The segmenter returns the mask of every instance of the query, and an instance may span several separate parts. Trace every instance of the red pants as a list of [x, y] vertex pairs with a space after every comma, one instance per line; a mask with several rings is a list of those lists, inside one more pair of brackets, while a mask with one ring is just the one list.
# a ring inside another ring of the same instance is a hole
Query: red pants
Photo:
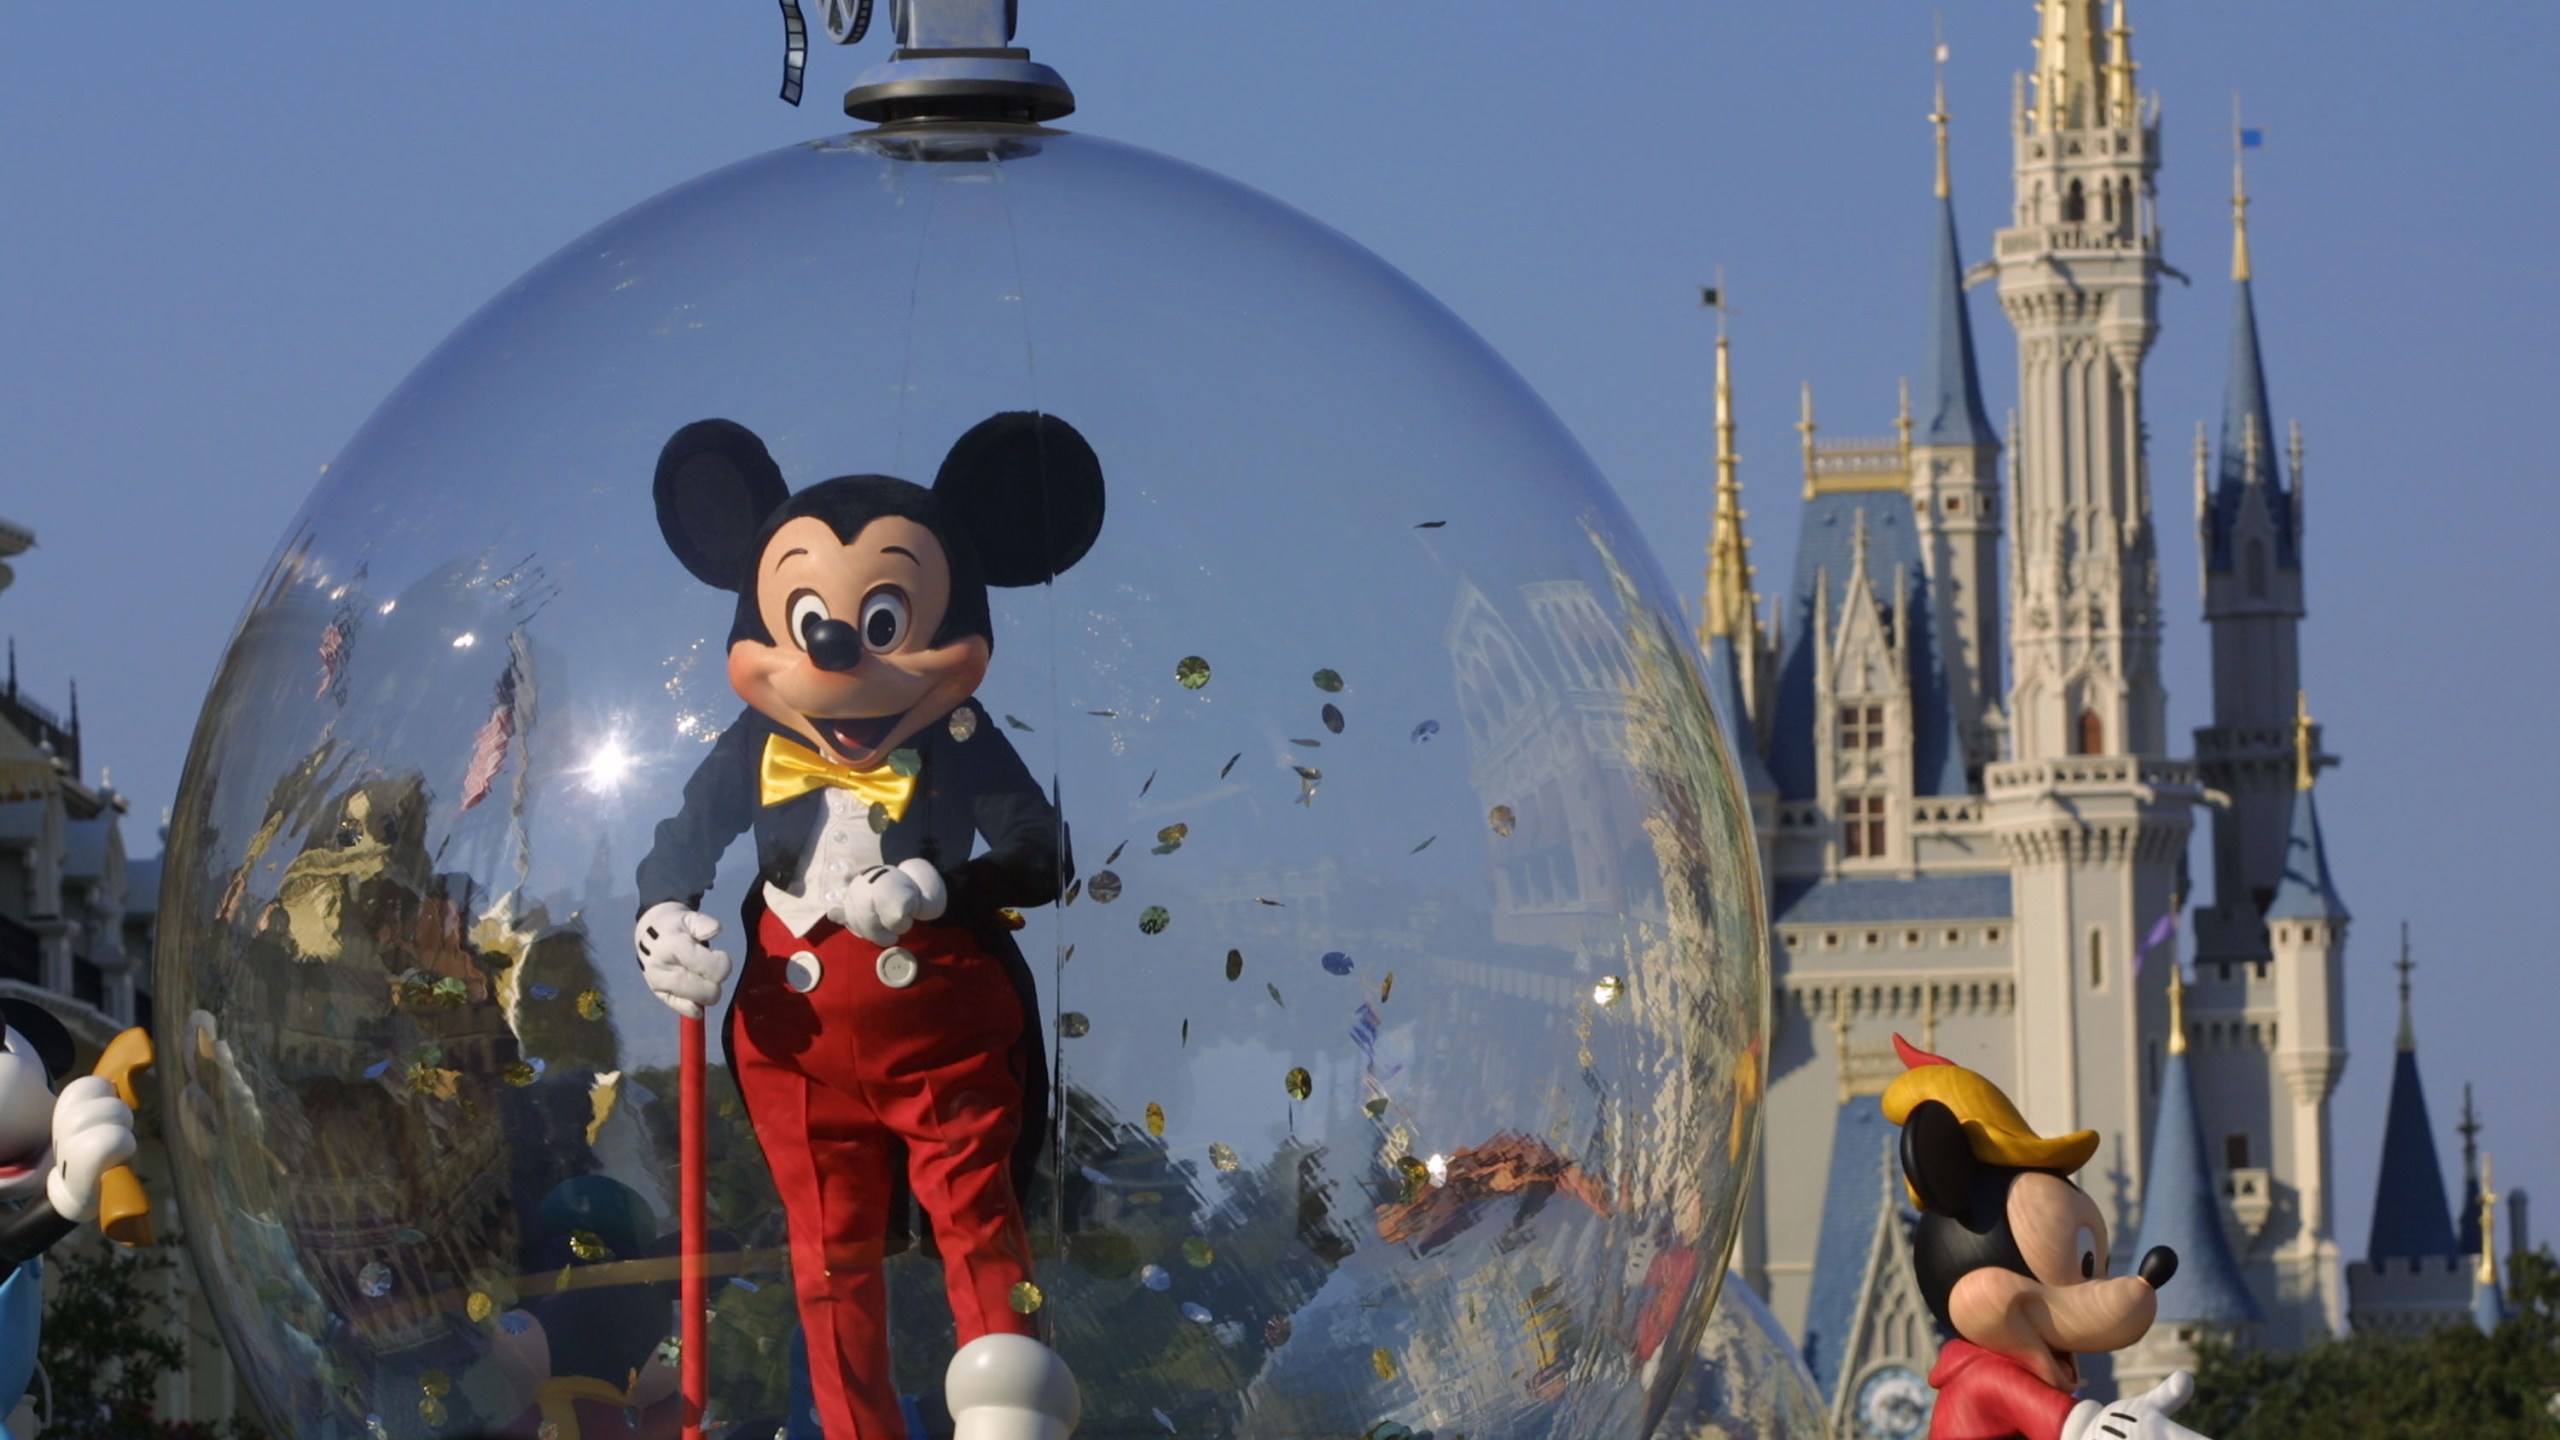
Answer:
[[[934, 1229], [960, 1346], [993, 1331], [1039, 1336], [1033, 1319], [1012, 1309], [1011, 1288], [1034, 1274], [1010, 1167], [1022, 1102], [1011, 1059], [1025, 1021], [1019, 996], [1000, 963], [963, 927], [919, 924], [901, 940], [916, 961], [912, 983], [894, 989], [879, 974], [880, 949], [826, 921], [803, 939], [768, 913], [761, 918], [736, 995], [732, 1058], [750, 1117], [785, 1207], [794, 1284], [821, 1426], [829, 1437], [903, 1440], [905, 1429], [891, 1371], [882, 1265], [896, 1154], [902, 1143], [910, 1187]], [[817, 956], [822, 978], [806, 995], [785, 983], [789, 957], [800, 950]]]

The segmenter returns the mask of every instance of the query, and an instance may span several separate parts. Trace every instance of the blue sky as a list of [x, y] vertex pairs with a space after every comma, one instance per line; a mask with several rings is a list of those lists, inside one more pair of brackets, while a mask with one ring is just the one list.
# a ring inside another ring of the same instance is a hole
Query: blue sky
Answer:
[[[134, 799], [137, 852], [174, 791], [195, 709], [248, 585], [318, 471], [399, 378], [484, 299], [592, 223], [725, 161], [846, 126], [832, 99], [886, 44], [815, 53], [805, 108], [777, 102], [782, 26], [767, 0], [598, 6], [353, 6], [279, 0], [250, 9], [16, 6], [0, 28], [0, 511], [41, 537], [0, 606], [26, 688], [56, 706], [77, 677], [90, 759]], [[2500, 1179], [2560, 1202], [2549, 887], [2560, 793], [2539, 721], [2560, 699], [2546, 407], [2560, 390], [2560, 288], [2546, 254], [2560, 211], [2543, 137], [2560, 132], [2560, 10], [2510, 6], [2460, 22], [2405, 4], [2136, 4], [2134, 54], [2165, 101], [2164, 223], [2171, 260], [2195, 282], [2166, 289], [2147, 383], [2155, 502], [2162, 516], [2173, 734], [2203, 718], [2205, 639], [2196, 615], [2187, 451], [2196, 421], [2218, 417], [2228, 332], [2228, 110], [2235, 89], [2267, 142], [2250, 156], [2257, 305], [2276, 417], [2303, 423], [2311, 478], [2306, 683], [2340, 768], [2320, 791], [2336, 875], [2357, 920], [2348, 959], [2351, 1064], [2336, 1106], [2340, 1238], [2362, 1249], [2395, 1014], [2388, 963], [2403, 916], [2415, 933], [2420, 1047], [2447, 1166], [2462, 1082], [2477, 1084]], [[1076, 127], [1170, 152], [1270, 191], [1375, 248], [1466, 317], [1543, 392], [1619, 487], [1675, 582], [1694, 594], [1708, 517], [1710, 326], [1694, 291], [1721, 264], [1731, 291], [1745, 481], [1759, 573], [1774, 584], [1793, 552], [1797, 384], [1811, 380], [1828, 434], [1888, 434], [1897, 378], [1918, 373], [1929, 254], [1931, 9], [1917, 4], [1533, 6], [1513, 0], [1312, 0], [1294, 5], [1028, 0], [1022, 39], [1078, 89]], [[2025, 0], [1945, 7], [1961, 235], [1978, 260], [2007, 206], [2006, 97], [2033, 30]], [[1974, 309], [1994, 411], [2013, 395], [2013, 341], [1985, 294]]]

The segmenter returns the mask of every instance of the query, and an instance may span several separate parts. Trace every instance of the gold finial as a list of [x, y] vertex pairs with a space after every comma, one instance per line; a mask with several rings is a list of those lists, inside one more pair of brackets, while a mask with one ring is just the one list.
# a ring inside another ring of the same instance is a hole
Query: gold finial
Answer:
[[1804, 487], [1803, 498], [1810, 500], [1815, 496], [1815, 451], [1814, 436], [1816, 432], [1813, 397], [1810, 380], [1802, 384], [1801, 418], [1797, 425], [1801, 435], [1804, 467]]
[[2231, 139], [2234, 159], [2232, 200], [2234, 231], [2232, 278], [2235, 282], [2246, 282], [2252, 277], [2246, 223], [2247, 200], [2243, 162], [2246, 134], [2241, 125], [2240, 97], [2235, 91], [2233, 98]]
[[2183, 966], [2172, 957], [2167, 991], [2169, 1006], [2169, 1031], [2166, 1049], [2171, 1056], [2183, 1055], [2187, 1050], [2183, 1005], [2185, 990], [2182, 974]]
[[1933, 19], [1933, 27], [1937, 32], [1934, 54], [1936, 73], [1933, 109], [1928, 118], [1934, 129], [1936, 155], [1935, 196], [1943, 201], [1951, 196], [1951, 180], [1948, 127], [1950, 118], [1945, 97], [1944, 73], [1949, 57], [1949, 48], [1943, 39], [1942, 16]]
[[1719, 318], [1715, 349], [1716, 483], [1710, 539], [1703, 636], [1732, 636], [1738, 644], [1757, 645], [1757, 600], [1751, 586], [1755, 574], [1748, 562], [1749, 543], [1742, 530], [1746, 512], [1742, 509], [1728, 340], [1724, 332], [1723, 278], [1719, 269], [1717, 287], [1707, 292]]
[[2393, 966], [2400, 973], [2399, 986], [2400, 1013], [2396, 1047], [2399, 1052], [2414, 1052], [2415, 1046], [2411, 1004], [2411, 989], [2410, 972], [2417, 967], [2410, 953], [2408, 921], [2401, 924], [2401, 943], [2400, 956]]
[[2297, 713], [2295, 719], [2296, 785], [2297, 791], [2308, 792], [2313, 788], [2317, 762], [2315, 751], [2314, 723], [2307, 706], [2307, 690], [2297, 690]]
[[2134, 76], [2137, 67], [2130, 57], [2130, 39], [2132, 32], [2126, 20], [2124, 0], [2115, 0], [2111, 26], [2107, 34], [2109, 42], [2109, 61], [2107, 67], [2110, 96], [2111, 124], [2130, 129], [2136, 122], [2136, 102]]
[[1898, 411], [1895, 424], [1899, 440], [1899, 446], [1906, 471], [1909, 466], [1913, 420], [1907, 376], [1898, 380]]
[[2489, 1154], [2483, 1152], [2481, 1167], [2480, 1222], [2481, 1245], [2476, 1273], [2477, 1282], [2488, 1287], [2497, 1284], [2494, 1236], [2494, 1214], [2496, 1199]]

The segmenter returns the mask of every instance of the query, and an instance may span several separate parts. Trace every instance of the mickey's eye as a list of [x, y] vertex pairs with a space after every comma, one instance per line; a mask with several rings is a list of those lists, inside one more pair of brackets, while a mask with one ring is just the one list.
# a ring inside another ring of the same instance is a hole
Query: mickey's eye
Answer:
[[803, 589], [794, 592], [788, 600], [788, 628], [793, 638], [806, 650], [810, 644], [809, 626], [833, 618], [824, 601], [813, 591]]
[[860, 619], [861, 634], [866, 647], [875, 652], [887, 652], [895, 649], [906, 636], [910, 621], [909, 604], [905, 593], [895, 586], [882, 586], [870, 592], [864, 599]]
[[2091, 1229], [2083, 1225], [2077, 1232], [2076, 1243], [2080, 1276], [2085, 1280], [2095, 1279], [2104, 1271], [2104, 1259]]

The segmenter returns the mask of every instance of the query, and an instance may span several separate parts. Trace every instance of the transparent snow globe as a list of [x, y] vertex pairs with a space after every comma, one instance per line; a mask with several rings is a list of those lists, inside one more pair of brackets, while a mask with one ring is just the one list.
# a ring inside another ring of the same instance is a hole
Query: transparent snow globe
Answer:
[[[665, 193], [581, 236], [493, 300], [419, 366], [334, 460], [257, 580], [201, 715], [171, 834], [158, 978], [180, 1193], [209, 1298], [269, 1423], [296, 1436], [564, 1435], [596, 1416], [651, 1434], [680, 1420], [678, 1023], [634, 955], [684, 818], [735, 792], [795, 662], [840, 678], [902, 665], [897, 647], [983, 641], [976, 674], [942, 671], [895, 717], [803, 704], [821, 761], [879, 744], [941, 828], [920, 858], [949, 882], [941, 925], [1007, 956], [1006, 1088], [920, 1102], [1008, 1123], [1023, 1273], [1001, 1294], [1075, 1375], [1086, 1435], [1630, 1435], [1663, 1417], [1732, 1237], [1766, 1049], [1766, 931], [1748, 816], [1669, 591], [1613, 494], [1551, 412], [1465, 325], [1357, 244], [1255, 191], [1159, 155], [1025, 121], [906, 119], [756, 157]], [[733, 972], [709, 1018], [707, 1415], [734, 1434], [815, 1434], [810, 1377], [834, 1352], [798, 1313], [810, 1272], [773, 1175], [794, 1166], [861, 1181], [829, 1244], [875, 1268], [899, 1414], [921, 1434], [947, 1430], [940, 1390], [960, 1329], [944, 1262], [969, 1243], [945, 1193], [740, 1085], [742, 1056], [869, 1054], [841, 1022], [732, 1022], [753, 986], [785, 1005], [896, 992], [890, 946], [851, 965], [811, 937], [856, 923], [819, 893], [821, 835], [894, 863], [908, 822], [828, 780], [788, 802], [746, 801], [685, 858]], [[1037, 437], [1016, 518], [1072, 469], [1100, 487], [1076, 554], [1008, 531], [836, 534], [879, 564], [942, 565], [943, 597], [839, 598], [825, 618], [770, 580], [772, 499], [851, 475], [933, 494], [992, 423]], [[686, 510], [701, 460], [678, 437], [716, 419], [768, 459], [748, 518]], [[967, 768], [1001, 774], [1011, 811], [945, 804]], [[680, 535], [749, 567], [737, 594], [698, 578]], [[900, 1032], [975, 1033], [983, 1010], [943, 1001]], [[985, 611], [957, 619], [975, 562]]]
[[1799, 1351], [1765, 1303], [1739, 1276], [1728, 1274], [1720, 1286], [1707, 1324], [1657, 1434], [1667, 1440], [1827, 1440], [1831, 1433], [1819, 1390]]

